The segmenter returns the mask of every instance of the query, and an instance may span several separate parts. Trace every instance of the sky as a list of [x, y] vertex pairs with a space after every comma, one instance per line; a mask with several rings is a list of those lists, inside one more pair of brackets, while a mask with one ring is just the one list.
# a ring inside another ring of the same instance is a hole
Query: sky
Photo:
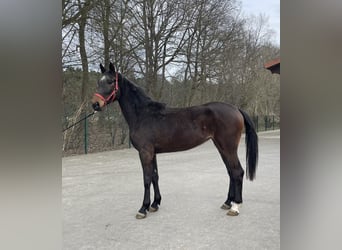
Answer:
[[275, 32], [274, 37], [272, 40], [276, 45], [280, 45], [280, 0], [240, 0], [242, 4], [242, 12], [247, 15], [253, 14], [257, 16], [260, 14], [264, 14], [265, 15], [269, 18], [268, 23], [269, 21], [269, 28], [270, 28]]

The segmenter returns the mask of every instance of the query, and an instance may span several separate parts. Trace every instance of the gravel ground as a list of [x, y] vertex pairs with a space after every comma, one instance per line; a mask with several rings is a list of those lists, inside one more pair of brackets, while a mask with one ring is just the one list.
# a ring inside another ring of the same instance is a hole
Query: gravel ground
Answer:
[[[134, 148], [122, 150], [62, 158], [63, 247], [64, 250], [71, 249], [178, 249], [280, 249], [280, 130], [259, 133], [259, 163], [254, 182], [244, 179], [243, 196], [244, 203], [240, 209], [240, 215], [235, 217], [227, 216], [225, 210], [219, 209], [227, 195], [229, 180], [225, 167], [215, 147], [211, 141], [188, 151], [157, 155], [159, 174], [159, 182], [162, 198], [161, 207], [157, 213], [148, 213], [147, 218], [140, 220], [134, 218], [142, 203], [143, 195], [143, 183], [142, 170], [137, 152]], [[240, 143], [239, 154], [241, 163], [245, 170], [245, 146], [243, 138]], [[151, 187], [151, 199], [153, 199], [153, 191]]]

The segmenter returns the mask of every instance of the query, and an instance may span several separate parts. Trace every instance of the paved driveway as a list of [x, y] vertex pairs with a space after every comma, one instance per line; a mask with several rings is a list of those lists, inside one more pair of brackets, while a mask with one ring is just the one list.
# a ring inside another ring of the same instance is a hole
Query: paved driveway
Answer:
[[[244, 179], [243, 196], [244, 202], [237, 217], [229, 217], [220, 207], [226, 199], [229, 181], [225, 167], [215, 147], [211, 141], [189, 151], [157, 155], [160, 180], [159, 181], [162, 198], [161, 207], [157, 213], [149, 213], [146, 219], [140, 220], [135, 219], [136, 212], [141, 207], [143, 196], [143, 183], [142, 170], [136, 149], [129, 149], [77, 156], [67, 157], [62, 159], [63, 248], [68, 249], [202, 249], [280, 249], [280, 131], [259, 132], [259, 164], [256, 175], [256, 179], [252, 182]], [[245, 142], [241, 139], [239, 154], [242, 165], [245, 169]]]

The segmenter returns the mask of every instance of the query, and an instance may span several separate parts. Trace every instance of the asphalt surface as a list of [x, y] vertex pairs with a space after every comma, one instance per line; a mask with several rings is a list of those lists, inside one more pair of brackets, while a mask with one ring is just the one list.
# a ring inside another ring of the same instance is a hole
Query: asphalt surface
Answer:
[[[159, 182], [162, 198], [160, 209], [155, 213], [149, 213], [145, 219], [137, 220], [135, 216], [142, 203], [143, 195], [143, 183], [142, 170], [137, 151], [133, 148], [129, 149], [62, 158], [63, 247], [65, 249], [162, 249], [280, 249], [280, 130], [259, 133], [259, 163], [255, 180], [251, 182], [244, 177], [243, 192], [243, 204], [240, 210], [240, 215], [235, 217], [227, 216], [225, 210], [220, 209], [227, 196], [229, 180], [225, 167], [215, 147], [211, 141], [188, 151], [157, 155], [159, 174]], [[240, 144], [239, 153], [241, 164], [245, 170], [245, 144], [243, 138]], [[153, 191], [151, 187], [151, 199], [153, 199]]]

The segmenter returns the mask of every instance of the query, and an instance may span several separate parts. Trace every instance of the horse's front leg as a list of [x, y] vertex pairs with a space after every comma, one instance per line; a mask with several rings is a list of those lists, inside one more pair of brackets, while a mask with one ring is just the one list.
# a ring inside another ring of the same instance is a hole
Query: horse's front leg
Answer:
[[153, 150], [149, 150], [143, 149], [139, 151], [139, 154], [143, 170], [144, 191], [144, 197], [142, 206], [138, 212], [136, 216], [137, 219], [141, 219], [146, 217], [148, 211], [151, 203], [150, 196], [150, 188], [152, 180], [153, 170], [153, 159], [154, 155]]
[[152, 212], [156, 212], [158, 209], [161, 201], [161, 197], [159, 187], [158, 181], [159, 181], [158, 169], [157, 166], [156, 155], [154, 155], [153, 160], [153, 167], [152, 182], [154, 190], [154, 200], [151, 206], [149, 211]]

